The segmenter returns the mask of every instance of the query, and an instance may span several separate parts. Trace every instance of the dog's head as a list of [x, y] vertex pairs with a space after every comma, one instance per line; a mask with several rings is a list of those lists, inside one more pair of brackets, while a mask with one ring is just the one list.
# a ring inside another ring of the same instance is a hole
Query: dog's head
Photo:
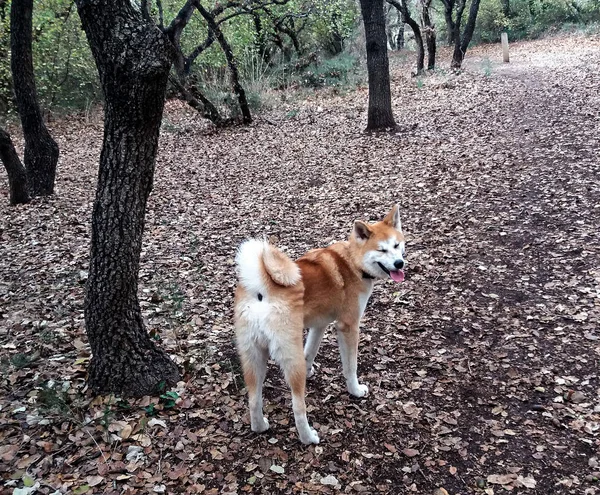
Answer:
[[402, 282], [404, 278], [404, 268], [406, 264], [404, 257], [405, 251], [405, 242], [401, 227], [399, 212], [399, 206], [395, 205], [382, 221], [372, 224], [368, 224], [359, 220], [355, 222], [351, 240], [356, 244], [359, 257], [358, 263], [362, 263], [362, 270], [373, 277], [381, 279], [390, 278], [397, 282]]

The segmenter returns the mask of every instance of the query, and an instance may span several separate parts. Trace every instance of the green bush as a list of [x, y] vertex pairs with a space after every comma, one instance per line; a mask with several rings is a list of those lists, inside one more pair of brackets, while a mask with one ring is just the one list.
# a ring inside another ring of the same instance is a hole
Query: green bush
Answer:
[[361, 70], [359, 66], [359, 60], [351, 54], [343, 53], [334, 57], [323, 60], [317, 60], [293, 74], [290, 82], [295, 85], [311, 88], [319, 88], [327, 86], [345, 86], [353, 84], [360, 78]]

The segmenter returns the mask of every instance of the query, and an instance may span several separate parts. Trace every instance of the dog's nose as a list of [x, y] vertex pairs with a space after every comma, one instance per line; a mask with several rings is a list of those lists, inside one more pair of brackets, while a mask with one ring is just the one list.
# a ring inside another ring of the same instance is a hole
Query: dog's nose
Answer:
[[395, 269], [402, 269], [404, 266], [404, 261], [400, 259], [399, 259], [394, 262]]

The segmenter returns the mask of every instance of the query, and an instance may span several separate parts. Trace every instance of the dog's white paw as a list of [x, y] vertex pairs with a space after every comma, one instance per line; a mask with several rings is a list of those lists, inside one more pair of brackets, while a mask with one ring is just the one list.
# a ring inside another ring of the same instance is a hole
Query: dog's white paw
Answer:
[[353, 387], [349, 387], [348, 390], [350, 394], [356, 397], [363, 397], [367, 395], [368, 393], [368, 385], [358, 384], [357, 385]]
[[315, 429], [311, 428], [309, 428], [307, 432], [303, 432], [303, 434], [300, 434], [300, 441], [304, 444], [306, 445], [311, 444], [319, 444], [320, 440], [320, 439]]
[[268, 421], [266, 418], [262, 418], [262, 421], [254, 422], [251, 425], [252, 432], [253, 431], [257, 433], [261, 433], [269, 429], [270, 426]]
[[308, 378], [312, 378], [315, 374], [315, 370], [314, 366], [309, 367], [311, 368], [307, 368], [306, 377]]

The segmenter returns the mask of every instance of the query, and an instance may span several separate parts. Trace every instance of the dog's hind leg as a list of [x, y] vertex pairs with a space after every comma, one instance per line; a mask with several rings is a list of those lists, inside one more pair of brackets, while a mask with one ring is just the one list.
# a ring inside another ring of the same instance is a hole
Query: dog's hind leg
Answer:
[[308, 334], [306, 342], [304, 349], [304, 353], [306, 364], [306, 373], [308, 378], [312, 377], [315, 371], [314, 368], [314, 361], [317, 354], [325, 331], [325, 327], [321, 328], [310, 328]]
[[307, 418], [306, 412], [305, 395], [306, 376], [305, 363], [300, 352], [299, 357], [287, 363], [282, 363], [285, 378], [291, 389], [292, 397], [292, 405], [296, 426], [300, 440], [304, 444], [318, 444], [320, 440], [316, 430], [310, 427]]
[[284, 373], [285, 379], [290, 387], [292, 395], [292, 405], [296, 426], [300, 440], [303, 444], [319, 443], [319, 438], [317, 432], [311, 428], [307, 420], [305, 399], [306, 379], [306, 372], [305, 363], [302, 351], [302, 323], [298, 322], [297, 332], [290, 332], [291, 336], [287, 338], [278, 339], [270, 342], [270, 352], [271, 356], [279, 365]]
[[368, 392], [368, 386], [359, 384], [357, 376], [357, 360], [359, 337], [359, 328], [358, 324], [350, 325], [339, 322], [336, 325], [339, 348], [342, 362], [343, 372], [346, 379], [347, 388], [349, 393], [357, 397], [364, 397]]
[[244, 373], [244, 379], [248, 390], [251, 427], [252, 431], [257, 432], [263, 432], [269, 429], [269, 424], [263, 414], [263, 394], [262, 396], [263, 383], [266, 376], [268, 355], [267, 349], [263, 349], [258, 346], [252, 346], [244, 350], [240, 357]]

